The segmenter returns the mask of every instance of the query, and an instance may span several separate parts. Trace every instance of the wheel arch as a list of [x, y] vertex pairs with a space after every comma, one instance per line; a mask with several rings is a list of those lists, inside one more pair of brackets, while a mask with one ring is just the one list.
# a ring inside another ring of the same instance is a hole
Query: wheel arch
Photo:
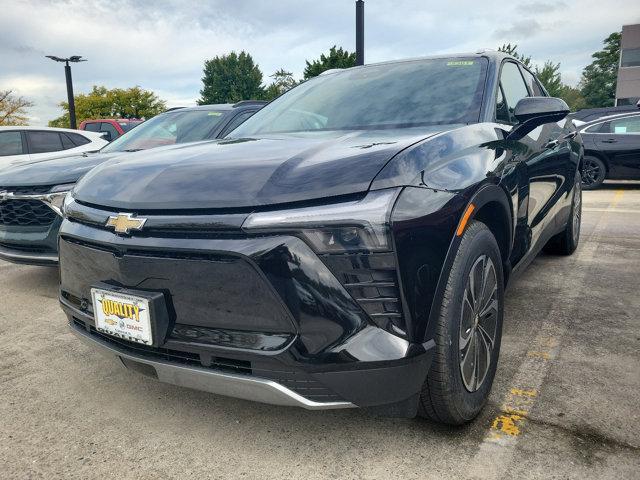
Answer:
[[581, 172], [583, 166], [585, 157], [594, 157], [602, 161], [605, 166], [605, 180], [609, 174], [610, 170], [610, 166], [608, 161], [605, 155], [598, 151], [597, 150], [585, 149], [584, 153], [580, 160], [579, 168]]

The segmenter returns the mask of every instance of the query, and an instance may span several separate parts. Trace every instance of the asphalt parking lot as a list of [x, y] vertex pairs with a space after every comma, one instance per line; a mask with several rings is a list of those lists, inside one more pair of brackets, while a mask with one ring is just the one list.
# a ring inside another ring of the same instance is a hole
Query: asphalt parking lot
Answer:
[[594, 192], [585, 192], [581, 245], [572, 257], [539, 256], [508, 292], [501, 358], [489, 405], [472, 425], [451, 429], [424, 421], [375, 418], [357, 410], [315, 412], [262, 405], [164, 385], [123, 369], [116, 361], [102, 356], [79, 343], [67, 330], [66, 320], [57, 303], [57, 269], [20, 266], [0, 262], [0, 478], [275, 478], [393, 479], [400, 478], [637, 478], [640, 467], [640, 305], [640, 184], [616, 183]]

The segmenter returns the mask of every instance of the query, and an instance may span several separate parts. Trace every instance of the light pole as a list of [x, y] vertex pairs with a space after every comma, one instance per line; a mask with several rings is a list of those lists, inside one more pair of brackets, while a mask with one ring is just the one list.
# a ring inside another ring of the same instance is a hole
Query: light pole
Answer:
[[357, 0], [356, 3], [356, 65], [364, 65], [364, 0]]
[[45, 56], [57, 62], [65, 62], [65, 74], [68, 100], [70, 123], [70, 129], [76, 129], [77, 127], [76, 123], [75, 108], [72, 81], [70, 62], [75, 63], [86, 61], [86, 59], [82, 59], [82, 56], [72, 56], [68, 58], [61, 58], [56, 56], [49, 55]]

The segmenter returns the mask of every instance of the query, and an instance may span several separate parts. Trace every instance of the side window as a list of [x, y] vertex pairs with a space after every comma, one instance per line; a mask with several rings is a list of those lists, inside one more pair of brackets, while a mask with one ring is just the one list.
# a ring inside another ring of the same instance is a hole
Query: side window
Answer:
[[507, 62], [502, 66], [501, 83], [508, 110], [509, 111], [510, 123], [516, 123], [516, 120], [513, 114], [518, 101], [528, 96], [528, 92], [522, 76], [518, 67], [515, 63]]
[[108, 132], [108, 136], [104, 139], [111, 141], [117, 138], [120, 134], [112, 124], [107, 122], [102, 122], [100, 130], [102, 132]]
[[8, 131], [6, 132], [0, 132], [0, 156], [19, 155], [24, 154], [21, 135], [20, 131]]
[[586, 133], [609, 133], [610, 131], [610, 122], [605, 122], [603, 123], [597, 124], [590, 127], [586, 129], [585, 130]]
[[533, 96], [547, 96], [542, 89], [540, 85], [533, 75], [527, 70], [523, 68], [522, 73], [529, 89], [532, 92]]
[[611, 126], [610, 133], [617, 134], [640, 134], [640, 117], [628, 117], [620, 119], [611, 121]]
[[72, 133], [66, 133], [66, 134], [75, 145], [75, 146], [79, 146], [84, 145], [91, 142], [90, 141], [87, 137], [86, 137], [80, 134]]
[[68, 135], [64, 133], [60, 133], [61, 141], [62, 141], [63, 149], [66, 150], [71, 148], [75, 148], [75, 145], [71, 140]]
[[30, 153], [36, 154], [39, 153], [43, 153], [59, 151], [63, 150], [62, 143], [58, 132], [44, 131], [27, 131], [27, 134], [30, 146]]
[[100, 122], [91, 122], [93, 123], [89, 123], [85, 124], [85, 126], [84, 130], [88, 131], [97, 132], [100, 130]]
[[502, 91], [502, 87], [500, 85], [498, 89], [496, 108], [496, 120], [499, 122], [510, 123], [511, 120], [508, 108]]
[[220, 137], [224, 137], [225, 136], [239, 126], [256, 112], [255, 110], [249, 110], [251, 111], [246, 111], [239, 114], [235, 116], [225, 128]]

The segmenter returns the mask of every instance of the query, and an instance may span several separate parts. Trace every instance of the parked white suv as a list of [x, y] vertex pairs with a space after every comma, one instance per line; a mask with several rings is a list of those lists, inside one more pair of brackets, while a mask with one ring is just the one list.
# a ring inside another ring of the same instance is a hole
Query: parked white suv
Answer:
[[98, 150], [108, 143], [100, 133], [60, 128], [17, 126], [0, 127], [0, 168], [29, 161], [42, 160]]

